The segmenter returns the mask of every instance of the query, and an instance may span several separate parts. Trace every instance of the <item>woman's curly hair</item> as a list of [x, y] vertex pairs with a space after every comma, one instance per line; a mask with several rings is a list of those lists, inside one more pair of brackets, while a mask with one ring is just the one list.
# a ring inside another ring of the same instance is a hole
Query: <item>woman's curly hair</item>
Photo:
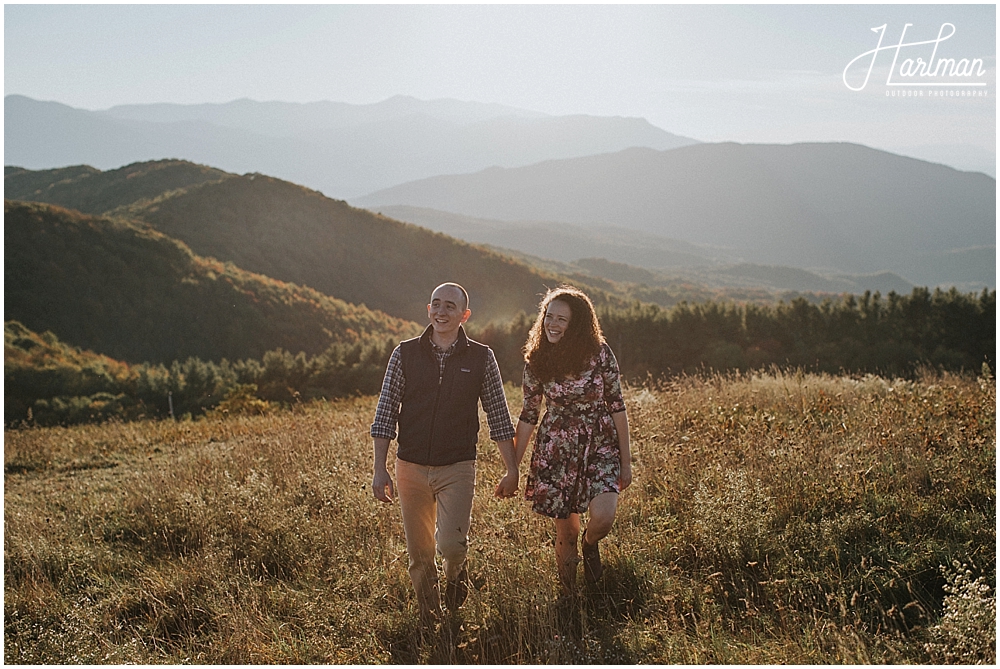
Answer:
[[[561, 285], [548, 291], [541, 301], [536, 319], [529, 332], [528, 338], [523, 350], [525, 362], [538, 379], [543, 383], [584, 371], [592, 357], [596, 355], [605, 341], [594, 307], [590, 299], [583, 291], [568, 285]], [[570, 322], [563, 336], [557, 344], [550, 343], [544, 333], [544, 318], [549, 305], [556, 300], [564, 302], [571, 310]]]

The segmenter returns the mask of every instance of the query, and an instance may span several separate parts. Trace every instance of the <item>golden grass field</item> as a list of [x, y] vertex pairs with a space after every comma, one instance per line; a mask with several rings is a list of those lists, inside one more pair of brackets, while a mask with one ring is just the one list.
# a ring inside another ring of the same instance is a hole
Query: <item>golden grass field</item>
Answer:
[[[634, 485], [623, 494], [615, 529], [601, 545], [607, 570], [599, 585], [583, 589], [580, 608], [568, 620], [557, 617], [552, 522], [531, 513], [525, 501], [491, 498], [503, 468], [495, 446], [482, 437], [470, 551], [472, 592], [464, 607], [436, 633], [421, 638], [409, 580], [398, 506], [378, 504], [372, 497], [370, 427], [376, 397], [269, 410], [263, 415], [218, 415], [199, 420], [11, 430], [4, 433], [4, 659], [6, 663], [835, 663], [995, 662], [996, 396], [993, 378], [926, 374], [916, 381], [773, 371], [754, 375], [689, 377], [658, 386], [627, 388], [634, 458]], [[507, 393], [515, 418], [520, 392]]]

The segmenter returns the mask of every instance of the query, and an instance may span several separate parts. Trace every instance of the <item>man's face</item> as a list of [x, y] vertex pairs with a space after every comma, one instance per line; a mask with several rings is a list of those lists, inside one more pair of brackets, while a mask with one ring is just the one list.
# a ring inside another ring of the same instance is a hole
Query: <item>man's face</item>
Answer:
[[428, 307], [428, 317], [436, 333], [443, 335], [449, 335], [457, 331], [460, 325], [466, 321], [471, 313], [466, 307], [464, 296], [458, 289], [450, 286], [444, 286], [435, 290], [431, 297], [431, 301]]

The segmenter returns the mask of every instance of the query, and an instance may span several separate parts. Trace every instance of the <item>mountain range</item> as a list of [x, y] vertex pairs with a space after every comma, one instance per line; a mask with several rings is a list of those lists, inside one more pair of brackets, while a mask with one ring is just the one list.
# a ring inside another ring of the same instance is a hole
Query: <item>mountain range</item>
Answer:
[[[683, 300], [738, 300], [772, 302], [777, 298], [758, 287], [792, 291], [854, 292], [857, 277], [822, 276], [794, 268], [741, 263], [711, 247], [643, 233], [632, 238], [620, 229], [549, 223], [553, 250], [561, 239], [569, 254], [598, 249], [637, 253], [651, 249], [685, 267], [649, 269], [594, 256], [563, 261], [509, 249], [496, 251], [334, 200], [302, 186], [261, 174], [238, 175], [184, 161], [162, 160], [103, 171], [86, 165], [41, 171], [5, 167], [5, 320], [17, 320], [34, 332], [50, 331], [66, 343], [130, 362], [167, 362], [193, 355], [207, 360], [255, 358], [274, 348], [315, 353], [337, 343], [397, 340], [419, 331], [429, 290], [444, 280], [457, 280], [470, 290], [476, 327], [497, 321], [503, 328], [520, 312], [532, 313], [543, 290], [566, 280], [585, 288], [598, 305], [625, 306], [640, 300], [669, 306]], [[452, 225], [482, 227], [531, 241], [545, 235], [498, 221], [473, 221], [456, 215]], [[884, 274], [870, 277], [888, 290], [904, 293], [911, 286], [898, 277]], [[417, 211], [433, 218], [440, 212]]]
[[258, 172], [295, 182], [338, 198], [357, 196], [400, 183], [434, 175], [470, 172], [492, 166], [518, 167], [545, 160], [610, 152], [633, 146], [667, 149], [697, 143], [693, 139], [677, 136], [655, 127], [639, 117], [551, 116], [499, 105], [443, 100], [423, 101], [401, 95], [369, 106], [329, 102], [301, 104], [240, 100], [220, 105], [184, 105], [166, 104], [121, 106], [102, 111], [89, 111], [15, 95], [5, 96], [5, 164], [37, 170], [85, 163], [104, 170], [132, 163], [175, 157], [237, 173]]
[[973, 290], [995, 284], [996, 180], [984, 174], [966, 172], [853, 144], [744, 145], [726, 143], [693, 145], [667, 150], [636, 148], [580, 158], [550, 160], [519, 168], [489, 168], [472, 174], [437, 176], [406, 183], [351, 200], [354, 204], [378, 210], [394, 205], [405, 205], [483, 219], [511, 222], [546, 221], [605, 230], [611, 225], [675, 242], [660, 262], [645, 260], [644, 266], [670, 267], [690, 263], [690, 256], [677, 257], [672, 250], [697, 248], [697, 254], [759, 265], [779, 265], [843, 274], [896, 273], [915, 285], [955, 285]]
[[[659, 281], [694, 281], [721, 286], [758, 284], [769, 289], [789, 290], [790, 268], [811, 273], [803, 285], [830, 292], [895, 289], [905, 285], [956, 286], [965, 291], [995, 285], [995, 178], [856, 145], [835, 143], [780, 145], [709, 144], [673, 135], [637, 118], [547, 115], [497, 104], [395, 97], [367, 106], [330, 102], [300, 104], [238, 100], [223, 104], [130, 104], [93, 112], [10, 94], [5, 97], [5, 163], [30, 170], [58, 166], [71, 181], [76, 169], [107, 175], [120, 165], [179, 156], [218, 174], [174, 173], [177, 183], [145, 181], [151, 198], [169, 187], [186, 188], [197, 180], [231, 173], [264, 174], [350, 200], [353, 204], [507, 252], [572, 264], [583, 258], [601, 258], [658, 272]], [[87, 192], [94, 202], [61, 200], [56, 182], [50, 201], [98, 214], [113, 193]]]

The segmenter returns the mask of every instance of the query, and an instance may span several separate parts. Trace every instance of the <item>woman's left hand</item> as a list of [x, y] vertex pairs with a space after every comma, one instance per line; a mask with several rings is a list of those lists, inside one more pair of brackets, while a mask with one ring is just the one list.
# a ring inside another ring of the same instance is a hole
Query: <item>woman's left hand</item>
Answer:
[[622, 462], [619, 480], [619, 491], [623, 491], [631, 485], [632, 480], [631, 461], [627, 462]]

